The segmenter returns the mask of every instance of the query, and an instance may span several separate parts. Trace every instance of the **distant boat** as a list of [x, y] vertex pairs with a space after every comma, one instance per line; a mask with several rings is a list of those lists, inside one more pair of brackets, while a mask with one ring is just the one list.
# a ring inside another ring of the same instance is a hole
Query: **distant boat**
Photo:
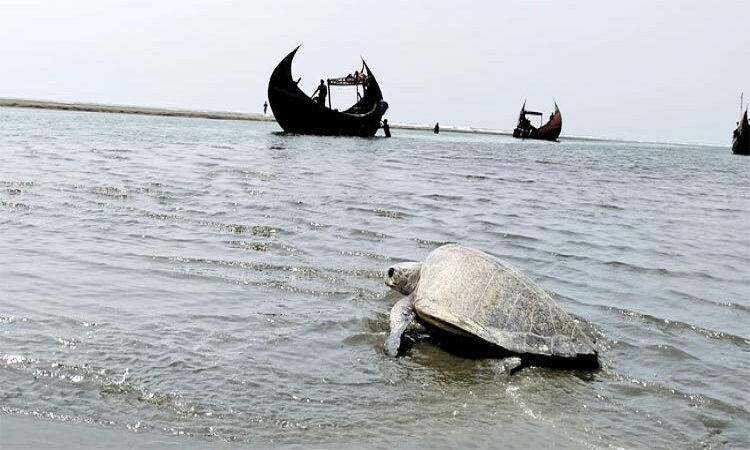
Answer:
[[750, 155], [750, 126], [747, 116], [748, 112], [746, 107], [745, 110], [737, 127], [733, 133], [732, 150], [734, 154], [746, 155]]
[[542, 112], [530, 111], [525, 109], [526, 103], [525, 101], [520, 112], [517, 126], [513, 132], [513, 137], [525, 139], [538, 139], [543, 140], [556, 141], [561, 133], [562, 125], [562, 116], [555, 101], [555, 110], [547, 123], [537, 128], [533, 126], [526, 116], [528, 115], [535, 116], [542, 116]]
[[[384, 101], [378, 82], [363, 59], [363, 74], [359, 77], [345, 77], [328, 79], [328, 106], [315, 100], [302, 91], [292, 77], [291, 67], [294, 56], [299, 49], [299, 45], [281, 61], [272, 73], [268, 87], [268, 100], [275, 118], [285, 132], [302, 134], [373, 137], [381, 125], [381, 119], [389, 105]], [[343, 112], [330, 108], [330, 86], [356, 86], [359, 94], [359, 86], [362, 86], [363, 93], [356, 103]]]

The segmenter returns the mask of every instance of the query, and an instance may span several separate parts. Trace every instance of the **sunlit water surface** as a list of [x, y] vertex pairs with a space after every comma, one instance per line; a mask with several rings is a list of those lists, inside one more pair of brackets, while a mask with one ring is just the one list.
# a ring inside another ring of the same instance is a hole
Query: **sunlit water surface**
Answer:
[[[149, 436], [175, 435], [189, 443], [408, 448], [747, 448], [750, 444], [750, 159], [731, 155], [729, 148], [602, 142], [523, 142], [504, 137], [395, 131], [392, 139], [334, 138], [278, 135], [276, 124], [7, 109], [0, 109], [0, 419], [29, 416], [43, 433], [45, 423], [73, 423]], [[420, 329], [410, 330], [407, 355], [393, 360], [382, 352], [390, 307], [400, 297], [382, 284], [383, 271], [394, 262], [420, 259], [445, 241], [477, 247], [511, 262], [551, 293], [567, 311], [592, 323], [600, 339], [602, 368], [594, 373], [528, 368], [511, 376], [500, 375], [492, 359], [467, 360], [443, 350]]]

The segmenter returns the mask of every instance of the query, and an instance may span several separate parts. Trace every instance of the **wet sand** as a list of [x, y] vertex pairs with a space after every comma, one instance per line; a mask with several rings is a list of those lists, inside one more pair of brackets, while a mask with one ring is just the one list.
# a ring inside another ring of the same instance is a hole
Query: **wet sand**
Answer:
[[369, 442], [322, 444], [313, 443], [293, 444], [258, 442], [230, 442], [213, 439], [209, 440], [193, 436], [179, 435], [170, 435], [165, 432], [149, 431], [132, 431], [117, 427], [85, 423], [60, 422], [40, 417], [35, 417], [0, 414], [0, 449], [22, 450], [27, 449], [81, 449], [81, 450], [110, 448], [117, 449], [170, 449], [191, 450], [214, 449], [219, 450], [243, 448], [259, 448], [269, 450], [317, 450], [358, 448], [367, 449], [391, 448], [390, 446]]
[[93, 112], [149, 115], [173, 117], [201, 118], [227, 120], [274, 121], [273, 115], [203, 110], [193, 110], [136, 106], [118, 105], [109, 105], [90, 103], [66, 102], [20, 99], [0, 98], [0, 107], [11, 107]]
[[214, 448], [231, 448], [230, 444], [214, 441], [210, 442], [201, 440], [159, 433], [128, 432], [121, 429], [105, 427], [100, 425], [79, 423], [63, 423], [36, 417], [23, 417], [3, 414], [0, 418], [0, 448], [9, 449], [66, 448], [92, 449], [97, 448], [121, 448], [138, 449], [155, 448], [196, 449], [209, 447]]
[[[171, 108], [150, 107], [121, 105], [110, 105], [93, 103], [67, 102], [40, 100], [5, 98], [0, 98], [0, 107], [32, 108], [39, 109], [110, 113], [150, 115], [172, 117], [200, 118], [226, 120], [266, 121], [272, 122], [276, 120], [272, 114], [246, 113], [204, 110], [191, 110]], [[441, 132], [500, 135], [512, 135], [507, 131], [445, 125], [441, 127]], [[420, 124], [401, 124], [394, 123], [390, 124], [391, 129], [413, 130], [420, 131], [432, 131], [434, 125]]]

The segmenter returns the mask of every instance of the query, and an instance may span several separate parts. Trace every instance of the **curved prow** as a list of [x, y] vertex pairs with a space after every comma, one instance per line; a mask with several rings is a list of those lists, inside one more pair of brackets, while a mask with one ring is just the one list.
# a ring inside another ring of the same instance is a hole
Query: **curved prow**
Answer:
[[538, 130], [538, 134], [541, 139], [549, 140], [553, 141], [557, 140], [561, 132], [562, 126], [562, 116], [556, 101], [553, 100], [555, 107], [555, 111], [551, 116], [548, 122]]
[[383, 102], [383, 96], [376, 79], [366, 62], [362, 59], [364, 70], [366, 70], [367, 75], [364, 87], [364, 94], [361, 99], [345, 111], [346, 112], [352, 114], [366, 114], [377, 108], [385, 108], [383, 114], [387, 108], [387, 103]]
[[273, 98], [276, 96], [275, 90], [282, 90], [307, 97], [294, 80], [292, 76], [292, 63], [297, 51], [298, 51], [302, 44], [300, 44], [288, 54], [285, 58], [281, 60], [272, 73], [269, 81], [268, 90], [268, 98], [273, 106]]
[[562, 116], [556, 101], [553, 100], [555, 106], [555, 110], [549, 122], [550, 126], [560, 128], [561, 130], [562, 124]]

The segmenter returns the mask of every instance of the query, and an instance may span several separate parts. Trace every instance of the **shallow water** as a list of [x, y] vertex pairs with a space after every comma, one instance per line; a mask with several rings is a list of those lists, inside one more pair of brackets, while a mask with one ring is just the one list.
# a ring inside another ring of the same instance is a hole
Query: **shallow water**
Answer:
[[[116, 432], [192, 440], [260, 445], [476, 448], [747, 448], [750, 444], [750, 236], [750, 159], [731, 155], [729, 148], [607, 142], [524, 142], [497, 136], [416, 133], [395, 130], [392, 140], [278, 136], [276, 124], [66, 112], [0, 109], [0, 418], [30, 416], [43, 423], [82, 423]], [[409, 332], [413, 343], [404, 357], [392, 360], [382, 352], [390, 306], [400, 297], [382, 283], [383, 270], [396, 261], [419, 260], [443, 242], [458, 242], [485, 250], [514, 264], [551, 293], [566, 310], [592, 323], [600, 337], [602, 368], [594, 373], [528, 368], [508, 377], [498, 373], [495, 361], [464, 359], [443, 350], [418, 329]]]

